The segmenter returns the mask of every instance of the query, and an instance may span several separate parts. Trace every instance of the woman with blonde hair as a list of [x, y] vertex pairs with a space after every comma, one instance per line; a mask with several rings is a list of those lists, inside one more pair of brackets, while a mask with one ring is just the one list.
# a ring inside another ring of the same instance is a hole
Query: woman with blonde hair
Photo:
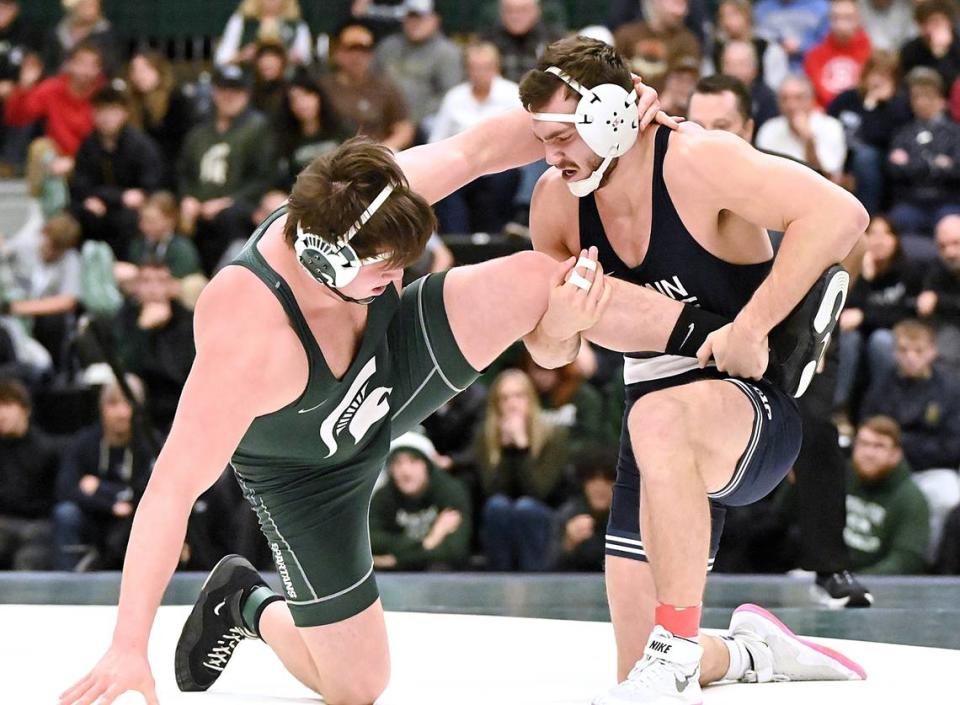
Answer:
[[195, 112], [193, 103], [177, 85], [171, 63], [164, 55], [154, 50], [145, 49], [135, 52], [129, 63], [127, 74], [129, 92], [130, 124], [142, 130], [157, 143], [164, 158], [164, 187], [173, 187], [173, 170], [186, 134], [194, 124]]
[[501, 571], [518, 568], [522, 571], [540, 571], [547, 567], [553, 518], [553, 507], [561, 501], [568, 455], [566, 431], [547, 422], [543, 415], [535, 388], [529, 376], [520, 370], [508, 369], [498, 375], [493, 382], [488, 398], [486, 415], [476, 441], [476, 459], [486, 500], [484, 505], [482, 535], [489, 570]]
[[312, 40], [308, 25], [302, 18], [299, 0], [243, 0], [238, 9], [228, 20], [213, 60], [218, 67], [230, 64], [250, 64], [255, 57], [258, 45], [265, 44], [280, 44], [286, 49], [290, 63], [294, 65], [306, 65], [312, 61]]

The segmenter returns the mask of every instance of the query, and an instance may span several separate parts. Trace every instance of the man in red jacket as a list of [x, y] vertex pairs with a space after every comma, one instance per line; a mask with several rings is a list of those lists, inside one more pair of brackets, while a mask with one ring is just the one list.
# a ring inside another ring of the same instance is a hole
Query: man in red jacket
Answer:
[[829, 15], [830, 31], [823, 41], [808, 52], [804, 62], [804, 69], [813, 84], [818, 104], [824, 108], [840, 93], [857, 85], [864, 65], [871, 54], [872, 48], [868, 33], [863, 29], [856, 0], [832, 0]]
[[4, 118], [7, 125], [24, 126], [42, 119], [46, 120], [46, 134], [55, 144], [61, 156], [73, 157], [81, 144], [93, 130], [93, 112], [90, 100], [93, 94], [103, 83], [101, 52], [95, 44], [83, 42], [73, 48], [61, 74], [38, 82], [42, 74], [42, 66], [36, 62], [25, 62], [21, 71], [19, 86], [12, 89], [7, 96], [4, 108]]

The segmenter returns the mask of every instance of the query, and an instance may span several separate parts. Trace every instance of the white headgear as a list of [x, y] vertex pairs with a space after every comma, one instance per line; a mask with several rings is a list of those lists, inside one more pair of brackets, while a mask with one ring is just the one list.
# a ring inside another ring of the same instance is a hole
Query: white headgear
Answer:
[[317, 280], [334, 289], [338, 289], [348, 285], [355, 279], [363, 265], [382, 260], [385, 256], [378, 256], [360, 259], [350, 242], [383, 204], [395, 188], [388, 183], [363, 212], [355, 223], [333, 244], [318, 235], [304, 231], [301, 222], [297, 226], [297, 236], [294, 247], [301, 265]]
[[588, 89], [557, 67], [551, 66], [545, 71], [556, 76], [582, 96], [574, 113], [533, 113], [532, 118], [540, 121], [573, 123], [582, 140], [604, 161], [587, 179], [569, 183], [568, 187], [575, 196], [584, 197], [598, 188], [603, 176], [613, 159], [622, 156], [635, 144], [639, 133], [639, 111], [637, 103], [638, 97], [635, 89], [628, 92], [619, 85], [607, 83]]

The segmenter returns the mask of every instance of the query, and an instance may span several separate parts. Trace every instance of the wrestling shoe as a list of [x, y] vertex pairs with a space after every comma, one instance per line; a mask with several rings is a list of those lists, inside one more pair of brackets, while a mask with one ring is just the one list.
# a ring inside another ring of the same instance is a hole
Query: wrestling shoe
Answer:
[[823, 357], [846, 300], [850, 275], [839, 265], [833, 265], [825, 271], [793, 311], [769, 333], [770, 361], [765, 376], [793, 397], [798, 398], [803, 395], [813, 378]]
[[852, 660], [829, 648], [798, 637], [772, 614], [757, 605], [745, 604], [735, 610], [730, 621], [729, 634], [746, 648], [751, 660], [751, 666], [740, 680], [744, 682], [758, 683], [784, 681], [865, 680], [866, 676], [864, 669]]
[[867, 588], [852, 574], [847, 570], [833, 573], [817, 575], [814, 587], [814, 592], [819, 602], [831, 608], [841, 608], [845, 607], [860, 608], [872, 606], [874, 598]]
[[628, 674], [627, 679], [603, 695], [593, 699], [593, 705], [702, 705], [702, 694], [699, 682], [702, 647], [695, 641], [674, 636], [658, 624], [652, 632], [642, 657]]
[[244, 625], [241, 613], [242, 600], [258, 587], [266, 585], [261, 576], [247, 560], [238, 555], [228, 555], [219, 561], [211, 571], [202, 587], [196, 603], [184, 625], [175, 652], [176, 679], [179, 689], [186, 692], [207, 690], [219, 677], [239, 643], [247, 639], [257, 639], [258, 635]]

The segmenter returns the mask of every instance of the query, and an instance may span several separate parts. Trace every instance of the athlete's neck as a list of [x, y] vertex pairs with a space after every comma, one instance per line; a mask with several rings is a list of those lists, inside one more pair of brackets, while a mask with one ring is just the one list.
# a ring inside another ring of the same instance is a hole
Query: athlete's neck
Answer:
[[656, 132], [655, 126], [650, 126], [642, 133], [632, 148], [618, 160], [616, 167], [606, 184], [596, 191], [596, 198], [603, 203], [606, 211], [612, 214], [621, 213], [634, 213], [639, 208], [648, 207], [650, 200], [651, 174], [654, 151], [654, 136]]

